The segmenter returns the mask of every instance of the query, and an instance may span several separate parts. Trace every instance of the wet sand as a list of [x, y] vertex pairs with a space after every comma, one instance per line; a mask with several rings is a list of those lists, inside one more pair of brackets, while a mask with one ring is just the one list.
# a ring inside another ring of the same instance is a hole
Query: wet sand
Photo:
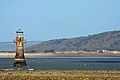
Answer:
[[99, 71], [100, 70], [95, 71], [75, 70], [63, 70], [65, 71], [61, 70], [37, 70], [33, 71], [0, 71], [0, 80], [120, 80], [120, 71], [101, 71], [103, 70]]

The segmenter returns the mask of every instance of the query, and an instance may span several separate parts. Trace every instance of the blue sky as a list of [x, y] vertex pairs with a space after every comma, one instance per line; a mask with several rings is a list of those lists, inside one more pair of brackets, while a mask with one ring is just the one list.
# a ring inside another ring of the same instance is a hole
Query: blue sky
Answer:
[[0, 42], [7, 41], [12, 41], [15, 37], [15, 31], [20, 28], [25, 32], [25, 38], [29, 41], [42, 41], [54, 39], [65, 38], [69, 38], [83, 36], [93, 34], [95, 34], [107, 31], [120, 30], [120, 0], [0, 0]]

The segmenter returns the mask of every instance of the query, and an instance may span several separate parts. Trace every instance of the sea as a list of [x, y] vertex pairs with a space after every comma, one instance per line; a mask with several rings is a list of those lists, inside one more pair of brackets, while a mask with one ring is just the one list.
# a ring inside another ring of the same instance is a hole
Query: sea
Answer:
[[68, 57], [70, 58], [66, 57], [62, 57], [50, 58], [42, 57], [44, 58], [26, 58], [26, 60], [27, 66], [23, 67], [13, 67], [13, 64], [14, 58], [0, 58], [0, 70], [120, 70], [120, 57]]

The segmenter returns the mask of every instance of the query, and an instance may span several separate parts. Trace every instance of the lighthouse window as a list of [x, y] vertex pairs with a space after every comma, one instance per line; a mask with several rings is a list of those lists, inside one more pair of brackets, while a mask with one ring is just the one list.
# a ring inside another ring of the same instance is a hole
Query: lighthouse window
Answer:
[[21, 43], [21, 39], [20, 37], [20, 41]]

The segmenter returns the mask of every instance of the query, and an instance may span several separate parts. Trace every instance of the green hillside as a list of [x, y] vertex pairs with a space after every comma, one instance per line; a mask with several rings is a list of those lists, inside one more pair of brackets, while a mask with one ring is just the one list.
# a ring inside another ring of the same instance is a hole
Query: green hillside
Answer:
[[56, 51], [78, 51], [82, 50], [87, 51], [91, 51], [104, 50], [102, 49], [107, 50], [120, 50], [120, 31], [108, 31], [110, 32], [106, 32], [98, 34], [97, 34], [86, 36], [79, 37], [75, 38], [63, 39], [58, 39], [46, 41], [41, 43], [37, 45], [32, 46], [27, 48], [26, 49], [27, 52], [34, 51], [38, 52], [53, 51], [53, 50]]

